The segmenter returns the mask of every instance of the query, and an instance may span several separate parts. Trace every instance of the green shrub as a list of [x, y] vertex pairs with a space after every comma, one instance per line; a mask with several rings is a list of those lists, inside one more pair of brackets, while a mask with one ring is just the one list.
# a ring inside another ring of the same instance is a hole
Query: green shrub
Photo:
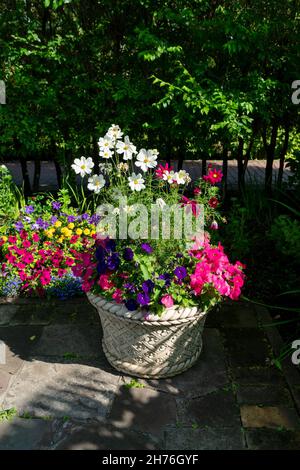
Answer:
[[280, 253], [286, 256], [289, 256], [289, 263], [300, 263], [300, 222], [294, 219], [287, 215], [281, 215], [275, 218], [270, 230], [270, 235], [271, 239], [275, 242], [276, 250]]

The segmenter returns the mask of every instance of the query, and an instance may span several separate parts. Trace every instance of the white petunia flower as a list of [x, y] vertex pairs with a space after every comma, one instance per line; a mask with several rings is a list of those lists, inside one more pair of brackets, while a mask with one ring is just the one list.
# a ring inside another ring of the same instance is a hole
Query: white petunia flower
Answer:
[[134, 153], [137, 153], [136, 148], [136, 146], [131, 143], [128, 136], [125, 136], [124, 142], [122, 141], [118, 141], [116, 145], [116, 150], [118, 154], [123, 154], [123, 159], [126, 160], [131, 160]]
[[113, 155], [110, 149], [105, 149], [101, 150], [99, 154], [100, 154], [101, 157], [105, 159], [109, 159], [113, 157]]
[[175, 180], [179, 185], [184, 184], [188, 184], [191, 180], [191, 179], [188, 173], [184, 170], [181, 170], [175, 173]]
[[175, 172], [173, 171], [164, 171], [163, 178], [163, 180], [167, 181], [170, 184], [174, 183], [176, 181], [175, 178]]
[[123, 134], [123, 133], [118, 125], [112, 124], [108, 130], [106, 136], [114, 141], [115, 141], [122, 138]]
[[158, 198], [156, 201], [156, 205], [161, 209], [162, 209], [166, 206], [166, 202], [161, 198]]
[[87, 159], [83, 156], [79, 159], [75, 159], [73, 164], [71, 166], [77, 175], [79, 173], [82, 178], [87, 174], [90, 174], [92, 171], [93, 166], [94, 168], [94, 163], [91, 157], [88, 157]]
[[114, 145], [114, 144], [111, 138], [107, 136], [103, 137], [101, 137], [98, 142], [98, 144], [100, 151], [112, 149]]
[[141, 174], [137, 174], [133, 173], [132, 174], [129, 178], [128, 176], [129, 185], [133, 192], [134, 191], [140, 191], [143, 189], [145, 189], [144, 180]]
[[87, 186], [89, 190], [94, 192], [97, 194], [98, 194], [105, 184], [105, 180], [103, 176], [104, 175], [93, 175], [92, 177], [88, 178], [88, 184]]
[[137, 156], [137, 160], [135, 163], [136, 166], [141, 168], [142, 171], [145, 172], [150, 168], [155, 168], [157, 165], [157, 155], [154, 155], [151, 150], [149, 150], [141, 149]]

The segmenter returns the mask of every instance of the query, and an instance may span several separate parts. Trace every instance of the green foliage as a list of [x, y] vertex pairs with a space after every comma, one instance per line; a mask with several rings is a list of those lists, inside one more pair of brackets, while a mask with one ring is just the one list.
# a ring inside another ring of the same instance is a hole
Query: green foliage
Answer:
[[135, 388], [144, 388], [145, 386], [145, 385], [141, 383], [136, 379], [132, 379], [131, 381], [125, 384], [124, 383], [124, 387], [128, 389]]
[[297, 11], [293, 1], [270, 0], [266, 3], [256, 0], [246, 4], [242, 1], [210, 2], [203, 0], [169, 0], [153, 2], [142, 0], [115, 2], [104, 0], [45, 0], [38, 2], [8, 1], [0, 1], [1, 12], [0, 39], [1, 78], [6, 83], [7, 105], [0, 107], [0, 157], [54, 158], [64, 164], [79, 155], [98, 155], [96, 140], [112, 122], [117, 121], [126, 132], [134, 133], [141, 146], [162, 148], [162, 158], [218, 157], [225, 149], [232, 157], [237, 150], [239, 138], [243, 139], [246, 147], [253, 138], [253, 157], [261, 156], [264, 149], [261, 133], [269, 139], [274, 124], [280, 126], [276, 152], [278, 157], [282, 142], [282, 128], [288, 123], [291, 136], [288, 154], [292, 154], [299, 121], [299, 107], [291, 104], [291, 82], [299, 78], [299, 34]]
[[293, 220], [290, 216], [286, 215], [281, 215], [275, 219], [271, 227], [270, 234], [271, 238], [274, 240], [277, 251], [283, 255], [287, 256], [290, 264], [300, 263], [300, 222], [297, 220]]
[[10, 420], [17, 415], [17, 411], [16, 408], [9, 408], [11, 409], [0, 410], [0, 422], [6, 420]]
[[16, 219], [19, 214], [19, 210], [24, 204], [24, 199], [22, 191], [18, 189], [13, 182], [12, 177], [5, 165], [0, 165], [0, 233], [6, 231], [6, 225], [10, 223], [10, 221]]

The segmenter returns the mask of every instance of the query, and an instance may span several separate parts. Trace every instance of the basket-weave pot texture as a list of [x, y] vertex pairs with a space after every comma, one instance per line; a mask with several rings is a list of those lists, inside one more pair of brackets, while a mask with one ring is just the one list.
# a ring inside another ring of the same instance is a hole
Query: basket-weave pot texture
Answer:
[[200, 311], [195, 307], [187, 308], [173, 307], [166, 309], [161, 317], [152, 314], [148, 315], [146, 321], [141, 311], [129, 312], [124, 304], [108, 301], [100, 296], [88, 292], [87, 296], [92, 305], [98, 310], [103, 330], [103, 338], [102, 343], [104, 352], [110, 364], [117, 370], [127, 374], [144, 378], [164, 378], [171, 377], [187, 370], [198, 360], [202, 347], [202, 333], [206, 317], [206, 313]]

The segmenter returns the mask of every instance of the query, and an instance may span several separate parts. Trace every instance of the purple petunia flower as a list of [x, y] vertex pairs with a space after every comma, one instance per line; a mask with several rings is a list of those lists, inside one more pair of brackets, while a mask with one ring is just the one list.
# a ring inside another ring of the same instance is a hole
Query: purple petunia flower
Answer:
[[155, 285], [154, 282], [149, 279], [149, 280], [144, 281], [142, 284], [142, 289], [145, 294], [148, 294], [152, 292]]
[[115, 253], [108, 257], [107, 261], [107, 265], [108, 269], [113, 271], [114, 270], [118, 268], [120, 264], [120, 260], [118, 254]]
[[137, 302], [142, 306], [147, 306], [150, 302], [150, 298], [148, 294], [144, 292], [145, 293], [139, 293], [137, 296]]
[[100, 215], [96, 214], [93, 214], [89, 219], [89, 223], [92, 224], [97, 225], [99, 222], [101, 218]]
[[133, 259], [134, 255], [133, 250], [130, 248], [125, 248], [123, 253], [123, 257], [125, 261], [131, 261]]
[[32, 214], [34, 211], [34, 206], [32, 205], [27, 205], [29, 206], [25, 206], [24, 210], [26, 214]]
[[174, 271], [175, 276], [180, 280], [183, 280], [187, 275], [187, 271], [185, 267], [183, 266], [178, 266]]
[[53, 216], [50, 218], [50, 221], [51, 225], [55, 224], [57, 222], [58, 218], [59, 217]]
[[84, 220], [88, 220], [89, 218], [89, 214], [85, 213], [81, 215], [81, 219]]
[[129, 283], [125, 283], [123, 287], [128, 290], [128, 291], [133, 293], [134, 291], [135, 293], [135, 287], [133, 283], [127, 282]]
[[138, 305], [136, 301], [137, 300], [131, 299], [129, 299], [129, 300], [125, 302], [125, 304], [126, 308], [130, 311], [135, 311], [137, 309]]
[[18, 231], [19, 231], [23, 230], [24, 226], [22, 222], [21, 221], [17, 221], [14, 226], [16, 227], [14, 228]]
[[158, 279], [164, 280], [165, 282], [165, 286], [168, 287], [170, 286], [171, 282], [171, 275], [169, 273], [165, 273], [160, 275], [159, 274]]
[[33, 230], [37, 230], [41, 228], [40, 227], [37, 223], [35, 223], [31, 225], [31, 229]]
[[27, 216], [24, 216], [23, 219], [24, 222], [29, 223], [31, 222], [31, 217]]
[[45, 221], [41, 218], [39, 218], [41, 217], [37, 218], [36, 223], [38, 227], [38, 228], [43, 229], [47, 229], [49, 227], [49, 223]]
[[72, 223], [76, 221], [76, 217], [72, 215], [69, 215], [67, 218], [68, 223]]
[[153, 248], [147, 243], [142, 243], [141, 246], [142, 250], [144, 250], [147, 254], [151, 254], [153, 252]]
[[58, 201], [53, 201], [52, 204], [52, 209], [55, 210], [59, 210], [61, 208], [62, 204]]

